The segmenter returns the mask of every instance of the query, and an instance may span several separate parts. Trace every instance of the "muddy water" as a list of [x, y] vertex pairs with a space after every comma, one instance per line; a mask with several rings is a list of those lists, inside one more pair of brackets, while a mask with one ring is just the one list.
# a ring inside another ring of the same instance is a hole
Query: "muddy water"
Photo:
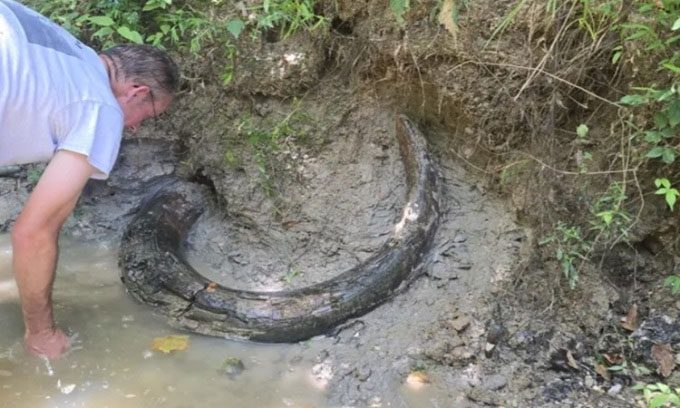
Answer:
[[[76, 348], [65, 358], [51, 363], [24, 355], [20, 342], [23, 329], [18, 301], [12, 289], [10, 268], [11, 252], [8, 235], [0, 235], [0, 408], [80, 407], [173, 408], [202, 406], [257, 407], [331, 407], [325, 398], [327, 382], [332, 375], [318, 360], [319, 350], [332, 346], [332, 339], [321, 338], [294, 345], [265, 345], [189, 335], [190, 346], [186, 351], [169, 354], [151, 350], [152, 338], [179, 333], [169, 327], [146, 306], [137, 304], [126, 295], [118, 277], [115, 243], [79, 243], [62, 239], [62, 252], [54, 294], [56, 311], [60, 324], [75, 336]], [[421, 406], [417, 401], [427, 402], [427, 395], [404, 388], [394, 392], [410, 406]], [[230, 377], [221, 372], [223, 361], [234, 357], [241, 359], [246, 369], [241, 373]]]

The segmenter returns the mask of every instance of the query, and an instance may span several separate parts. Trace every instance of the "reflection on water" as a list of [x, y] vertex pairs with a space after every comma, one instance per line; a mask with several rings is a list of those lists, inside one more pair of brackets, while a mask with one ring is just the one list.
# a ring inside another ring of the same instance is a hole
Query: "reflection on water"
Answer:
[[[11, 289], [11, 252], [8, 235], [0, 235], [0, 408], [80, 407], [173, 408], [202, 406], [209, 407], [325, 407], [323, 383], [312, 375], [314, 360], [324, 341], [313, 341], [291, 345], [263, 345], [190, 335], [190, 347], [185, 351], [168, 354], [149, 350], [153, 338], [179, 333], [166, 325], [161, 317], [155, 316], [148, 306], [139, 305], [128, 296], [119, 280], [116, 262], [116, 244], [106, 243], [77, 244], [63, 241], [54, 296], [56, 315], [61, 326], [76, 336], [77, 348], [65, 358], [50, 363], [24, 354], [20, 342], [23, 332], [19, 304]], [[232, 378], [220, 372], [223, 361], [234, 357], [241, 358], [246, 370]]]

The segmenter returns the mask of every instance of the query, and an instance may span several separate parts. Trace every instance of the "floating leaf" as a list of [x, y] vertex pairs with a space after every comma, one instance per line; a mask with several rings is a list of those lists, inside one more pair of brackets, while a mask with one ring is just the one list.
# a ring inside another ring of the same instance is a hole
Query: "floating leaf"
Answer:
[[169, 353], [173, 351], [183, 351], [187, 349], [188, 345], [188, 336], [184, 335], [170, 335], [170, 336], [154, 338], [152, 344], [152, 350], [160, 351], [165, 353]]

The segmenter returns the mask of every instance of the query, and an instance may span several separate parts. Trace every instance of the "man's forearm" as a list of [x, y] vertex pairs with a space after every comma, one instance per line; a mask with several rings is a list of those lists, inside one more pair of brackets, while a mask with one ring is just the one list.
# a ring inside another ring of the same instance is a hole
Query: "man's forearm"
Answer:
[[28, 236], [20, 232], [13, 234], [13, 266], [21, 300], [26, 333], [39, 333], [54, 329], [54, 322], [51, 296], [57, 258], [57, 238], [54, 234], [44, 233]]

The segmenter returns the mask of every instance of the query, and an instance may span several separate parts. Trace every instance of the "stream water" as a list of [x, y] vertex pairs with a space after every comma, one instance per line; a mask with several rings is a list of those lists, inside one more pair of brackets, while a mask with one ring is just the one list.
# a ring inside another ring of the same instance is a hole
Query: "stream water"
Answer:
[[[10, 236], [0, 234], [0, 408], [127, 407], [156, 407], [173, 408], [203, 406], [254, 407], [330, 407], [325, 397], [327, 382], [330, 376], [318, 359], [319, 350], [332, 346], [333, 340], [325, 337], [291, 345], [269, 345], [233, 341], [190, 334], [188, 350], [168, 354], [150, 349], [153, 338], [181, 333], [167, 326], [161, 317], [155, 315], [150, 307], [138, 304], [128, 296], [119, 280], [116, 262], [117, 243], [85, 243], [62, 239], [60, 259], [54, 293], [55, 308], [59, 324], [75, 336], [75, 349], [64, 358], [51, 362], [24, 354], [20, 341], [23, 331], [18, 300], [12, 289]], [[430, 406], [424, 393], [402, 386], [394, 391], [407, 407]], [[228, 358], [239, 358], [246, 369], [236, 376], [225, 375], [221, 367]]]

